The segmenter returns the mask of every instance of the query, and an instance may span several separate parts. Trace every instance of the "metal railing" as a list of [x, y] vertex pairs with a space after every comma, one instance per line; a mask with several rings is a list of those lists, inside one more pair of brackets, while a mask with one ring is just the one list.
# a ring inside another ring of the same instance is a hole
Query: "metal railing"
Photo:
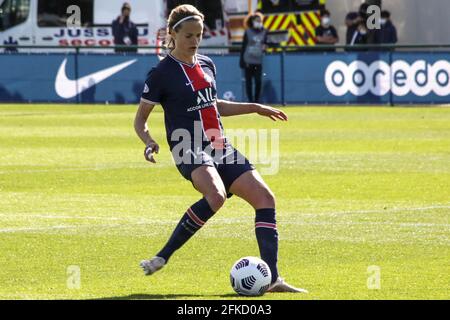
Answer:
[[[361, 45], [325, 45], [303, 46], [272, 46], [270, 47], [282, 51], [286, 51], [307, 52], [312, 51], [317, 52], [321, 50], [340, 49], [344, 51], [376, 50], [374, 51], [382, 50], [413, 49], [420, 49], [424, 50], [431, 49], [450, 49], [450, 44], [365, 44]], [[77, 52], [84, 50], [95, 50], [99, 49], [104, 50], [125, 49], [140, 50], [138, 49], [163, 50], [166, 48], [159, 46], [126, 46], [122, 45], [112, 46], [68, 46], [46, 45], [24, 45], [5, 44], [0, 45], [0, 49], [63, 49], [74, 50]], [[199, 49], [214, 50], [229, 50], [232, 52], [236, 52], [241, 49], [241, 45], [230, 45], [228, 46], [203, 46]]]

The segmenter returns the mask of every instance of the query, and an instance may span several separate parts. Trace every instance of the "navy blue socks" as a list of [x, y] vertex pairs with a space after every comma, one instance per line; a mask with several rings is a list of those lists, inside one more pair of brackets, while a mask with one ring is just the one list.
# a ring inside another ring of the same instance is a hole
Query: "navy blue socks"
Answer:
[[188, 209], [179, 222], [164, 248], [156, 255], [163, 258], [164, 258], [167, 262], [172, 254], [189, 240], [193, 235], [197, 231], [207, 222], [207, 220], [213, 216], [215, 212], [211, 209], [208, 203], [204, 197]]
[[255, 231], [261, 257], [269, 266], [272, 274], [272, 283], [275, 282], [278, 277], [277, 261], [278, 251], [278, 233], [276, 227], [276, 220], [275, 218], [276, 212], [274, 208], [267, 208], [263, 209], [256, 209], [255, 226]]
[[[205, 198], [202, 198], [188, 209], [179, 222], [164, 248], [156, 255], [163, 258], [167, 262], [174, 252], [184, 245], [215, 213], [210, 207]], [[256, 209], [255, 224], [255, 231], [261, 258], [269, 265], [272, 275], [272, 284], [278, 277], [277, 261], [278, 253], [278, 233], [276, 227], [276, 212], [274, 208]]]

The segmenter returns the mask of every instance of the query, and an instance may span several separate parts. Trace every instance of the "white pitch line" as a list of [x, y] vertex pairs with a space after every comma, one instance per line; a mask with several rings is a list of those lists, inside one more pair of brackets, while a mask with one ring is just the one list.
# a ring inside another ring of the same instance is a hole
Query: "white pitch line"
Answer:
[[[83, 216], [59, 215], [55, 213], [51, 215], [35, 215], [27, 212], [23, 213], [19, 212], [12, 212], [10, 213], [0, 213], [0, 218], [5, 217], [5, 218], [40, 219], [75, 219], [84, 220], [82, 219], [91, 220], [118, 221], [142, 221], [158, 223], [164, 223], [160, 221], [148, 220], [144, 218], [133, 218], [105, 216]], [[300, 214], [305, 215], [317, 216], [318, 215], [332, 215], [353, 214], [376, 213], [389, 213], [393, 212], [416, 211], [425, 211], [437, 209], [450, 209], [450, 205], [443, 205], [438, 205], [423, 207], [401, 208], [395, 208], [383, 210], [363, 210], [343, 211], [321, 212], [312, 213], [310, 212], [300, 212]], [[231, 220], [235, 221], [240, 219], [230, 218], [217, 218], [221, 221]]]
[[[62, 225], [43, 227], [34, 227], [12, 228], [8, 228], [0, 229], [0, 233], [5, 233], [26, 232], [42, 231], [57, 230], [75, 229], [92, 228], [105, 228], [122, 227], [127, 225], [121, 224], [101, 224], [99, 225]], [[145, 223], [133, 223], [133, 225], [142, 224], [148, 224], [147, 222]]]
[[45, 227], [21, 228], [6, 228], [0, 229], [0, 233], [11, 233], [20, 232], [39, 231], [45, 231], [57, 229], [67, 229], [75, 227], [73, 226], [69, 226], [60, 225], [56, 226], [49, 227]]
[[5, 214], [0, 214], [0, 220], [2, 217], [12, 219], [47, 219], [51, 220], [53, 219], [57, 220], [58, 219], [67, 220], [71, 219], [78, 220], [97, 220], [118, 221], [131, 221], [134, 219], [120, 217], [96, 216], [81, 216], [59, 215], [55, 214], [51, 215], [35, 215], [27, 213], [24, 214], [20, 213], [7, 213]]
[[316, 213], [319, 214], [328, 214], [333, 215], [350, 214], [381, 213], [403, 212], [406, 211], [426, 211], [436, 209], [450, 209], [450, 205], [444, 204], [440, 205], [436, 205], [424, 207], [401, 208], [395, 208], [383, 210], [366, 210], [344, 211], [337, 212], [321, 213]]
[[[11, 219], [17, 218], [26, 219], [32, 219], [36, 218], [41, 219], [59, 219], [98, 220], [115, 221], [142, 222], [165, 223], [157, 220], [147, 220], [144, 218], [133, 218], [110, 216], [99, 216], [59, 215], [54, 213], [51, 215], [37, 215], [26, 213], [15, 212], [13, 213], [0, 213], [0, 219], [3, 217]], [[343, 211], [309, 213], [301, 212], [298, 214], [305, 215], [315, 216], [322, 215], [333, 215], [354, 214], [377, 213], [386, 213], [410, 211], [426, 211], [436, 209], [450, 209], [450, 205], [439, 204], [441, 205], [436, 205], [424, 207], [395, 208], [384, 210], [365, 210]], [[214, 221], [228, 222], [244, 221], [247, 219], [227, 218], [218, 218]], [[288, 221], [293, 219], [282, 219]], [[166, 223], [171, 223], [171, 221], [166, 221]], [[174, 220], [172, 221], [179, 222]]]
[[123, 166], [115, 165], [97, 165], [99, 166], [87, 167], [70, 167], [66, 168], [46, 169], [39, 169], [17, 170], [6, 170], [0, 171], [0, 174], [12, 174], [17, 173], [15, 174], [37, 173], [60, 172], [79, 171], [98, 171], [102, 170], [125, 169], [137, 169], [148, 168], [150, 165], [127, 165]]
[[[92, 219], [99, 220], [120, 221], [129, 222], [126, 224], [108, 224], [86, 225], [61, 225], [45, 227], [34, 227], [6, 228], [0, 229], [0, 233], [28, 232], [64, 229], [95, 228], [105, 228], [122, 227], [132, 225], [136, 225], [157, 224], [161, 225], [174, 224], [179, 220], [163, 221], [141, 219], [110, 217], [95, 217], [89, 216], [85, 217], [81, 216], [51, 216], [41, 215], [37, 216], [33, 215], [22, 216], [30, 219], [38, 217], [46, 219]], [[291, 219], [280, 219], [281, 223], [311, 225], [345, 225], [378, 224], [408, 226], [413, 226], [417, 227], [424, 226], [437, 226], [448, 227], [449, 224], [415, 223], [399, 222], [397, 223], [369, 222], [303, 222]], [[434, 205], [434, 206], [407, 208], [396, 208], [389, 210], [369, 210], [351, 211], [324, 213], [333, 215], [344, 214], [367, 213], [383, 213], [392, 212], [415, 211], [423, 211], [435, 209], [450, 208], [448, 205]], [[226, 223], [230, 224], [249, 220], [250, 219], [234, 218], [218, 218], [211, 221], [212, 224], [219, 223]], [[11, 215], [5, 214], [0, 214], [0, 217], [11, 217]]]
[[355, 222], [351, 221], [345, 222], [321, 222], [299, 221], [291, 221], [287, 220], [287, 221], [282, 220], [283, 224], [297, 225], [310, 226], [321, 226], [321, 225], [325, 226], [329, 225], [334, 226], [346, 226], [369, 225], [382, 225], [389, 226], [412, 227], [439, 227], [450, 228], [450, 224], [431, 223], [409, 222], [375, 222], [371, 221], [363, 222]]

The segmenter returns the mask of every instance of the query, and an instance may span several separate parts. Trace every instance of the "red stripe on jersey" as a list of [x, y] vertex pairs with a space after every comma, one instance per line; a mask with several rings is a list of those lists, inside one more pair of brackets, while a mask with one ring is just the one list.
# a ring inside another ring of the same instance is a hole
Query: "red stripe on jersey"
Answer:
[[205, 78], [205, 74], [202, 69], [199, 63], [196, 63], [194, 67], [190, 67], [186, 65], [182, 64], [182, 66], [189, 80], [192, 84], [195, 91], [196, 91], [213, 86], [210, 84], [212, 83], [207, 82]]
[[224, 139], [220, 125], [217, 111], [215, 107], [210, 107], [208, 108], [202, 109], [199, 111], [201, 116], [203, 129], [207, 138], [212, 144], [213, 148], [218, 149], [224, 149]]
[[[215, 106], [212, 106], [207, 108], [199, 110], [200, 115], [202, 122], [203, 130], [207, 138], [212, 144], [213, 148], [218, 149], [224, 149], [224, 139], [220, 125], [218, 112]], [[199, 91], [203, 89], [212, 87], [212, 83], [208, 82], [206, 79], [207, 75], [206, 74], [201, 67], [199, 63], [197, 63], [192, 67], [182, 64], [181, 65], [185, 73], [192, 85], [194, 91]], [[214, 97], [210, 96], [203, 97], [209, 101]], [[199, 94], [202, 94], [200, 91]], [[204, 91], [203, 95], [205, 95]]]

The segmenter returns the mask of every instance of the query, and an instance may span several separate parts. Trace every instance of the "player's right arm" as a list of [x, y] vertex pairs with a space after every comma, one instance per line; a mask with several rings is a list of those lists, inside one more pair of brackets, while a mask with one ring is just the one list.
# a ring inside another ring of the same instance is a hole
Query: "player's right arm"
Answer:
[[147, 121], [151, 112], [154, 109], [155, 105], [141, 100], [139, 107], [136, 114], [134, 122], [134, 126], [136, 133], [140, 139], [144, 142], [145, 146], [144, 155], [147, 161], [154, 163], [156, 162], [153, 156], [153, 153], [159, 153], [159, 146], [156, 142], [151, 136], [147, 125]]

